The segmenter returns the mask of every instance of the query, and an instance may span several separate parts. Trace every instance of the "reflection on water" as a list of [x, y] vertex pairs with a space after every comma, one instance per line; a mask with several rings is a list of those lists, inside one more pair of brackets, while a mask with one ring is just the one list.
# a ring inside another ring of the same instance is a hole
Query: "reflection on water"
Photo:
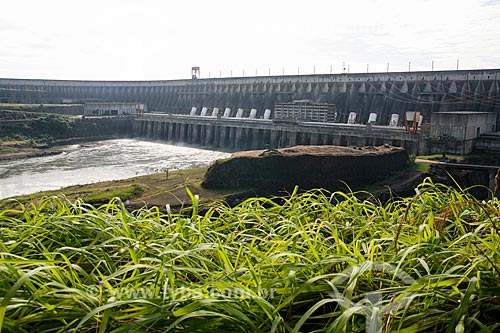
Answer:
[[166, 169], [175, 170], [204, 166], [217, 159], [229, 156], [229, 154], [221, 152], [129, 139], [118, 139], [67, 146], [63, 148], [63, 154], [7, 161], [0, 161], [0, 198], [32, 193], [44, 190], [56, 189], [67, 186], [109, 180], [123, 179], [162, 171]]

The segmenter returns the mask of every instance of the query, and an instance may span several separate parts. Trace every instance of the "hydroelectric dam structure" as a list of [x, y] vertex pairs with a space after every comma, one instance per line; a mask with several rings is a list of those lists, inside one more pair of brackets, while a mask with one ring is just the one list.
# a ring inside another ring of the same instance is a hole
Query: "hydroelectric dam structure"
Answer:
[[[88, 103], [113, 102], [144, 103], [149, 111], [141, 117], [136, 117], [132, 127], [136, 135], [177, 142], [234, 149], [261, 149], [265, 146], [286, 146], [302, 144], [373, 145], [388, 144], [405, 147], [412, 152], [428, 152], [430, 143], [426, 128], [434, 113], [455, 112], [487, 113], [497, 115], [489, 130], [477, 130], [477, 135], [494, 132], [500, 126], [500, 69], [482, 69], [478, 70], [334, 74], [268, 76], [146, 81], [88, 81], [64, 80], [0, 79], [0, 103]], [[335, 106], [336, 116], [332, 123], [300, 121], [287, 123], [264, 119], [266, 110], [274, 111], [275, 105], [290, 103], [296, 101], [306, 101], [317, 104], [325, 103]], [[420, 112], [424, 120], [419, 132], [406, 132], [400, 123], [408, 111]], [[400, 125], [395, 127], [388, 126], [394, 115], [399, 115]], [[191, 113], [193, 106], [198, 110], [207, 109], [205, 117]], [[356, 113], [356, 122], [348, 124], [351, 113]], [[450, 149], [461, 149], [456, 142], [446, 146]], [[377, 114], [377, 122], [369, 123], [371, 114]], [[218, 116], [210, 117], [214, 108], [221, 111]], [[228, 110], [224, 118], [220, 115]]]

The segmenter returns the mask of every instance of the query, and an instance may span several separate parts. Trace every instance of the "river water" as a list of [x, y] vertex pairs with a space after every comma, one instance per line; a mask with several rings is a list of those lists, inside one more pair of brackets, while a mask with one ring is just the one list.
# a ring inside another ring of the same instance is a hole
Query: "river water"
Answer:
[[130, 139], [98, 141], [82, 144], [71, 145], [60, 148], [61, 154], [48, 156], [4, 161], [0, 161], [0, 199], [13, 196], [33, 193], [44, 190], [51, 190], [73, 185], [92, 183], [101, 181], [122, 179], [169, 170], [176, 170], [192, 168], [207, 165], [216, 159], [228, 157], [230, 154], [222, 152]]

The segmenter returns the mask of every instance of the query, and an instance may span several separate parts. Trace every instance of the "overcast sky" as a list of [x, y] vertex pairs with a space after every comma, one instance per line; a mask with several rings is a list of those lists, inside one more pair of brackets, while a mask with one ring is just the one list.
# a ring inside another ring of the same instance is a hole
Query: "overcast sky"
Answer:
[[254, 0], [250, 1], [226, 0], [141, 0], [3, 0], [0, 7], [0, 77], [25, 78], [107, 80], [144, 80], [189, 78], [191, 66], [201, 66], [201, 77], [238, 76], [262, 75], [295, 74], [342, 72], [344, 67], [352, 72], [366, 72], [368, 63], [370, 72], [386, 72], [388, 62], [390, 71], [407, 71], [411, 61], [411, 70], [430, 70], [434, 60], [434, 70], [456, 69], [459, 58], [459, 69], [500, 68], [500, 0], [348, 0], [344, 1], [324, 0]]

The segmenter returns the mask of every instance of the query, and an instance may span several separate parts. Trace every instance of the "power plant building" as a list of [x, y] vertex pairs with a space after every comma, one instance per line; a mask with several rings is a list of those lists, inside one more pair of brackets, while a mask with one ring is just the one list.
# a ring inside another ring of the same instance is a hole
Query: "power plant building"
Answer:
[[138, 114], [142, 112], [147, 111], [145, 104], [141, 103], [131, 102], [98, 102], [94, 103], [84, 103], [84, 115], [89, 116], [108, 116], [125, 115], [129, 115]]
[[274, 109], [274, 119], [292, 119], [300, 121], [317, 122], [335, 122], [337, 114], [336, 111], [336, 106], [332, 104], [322, 103], [312, 103], [308, 100], [298, 100], [284, 104], [275, 104]]
[[429, 143], [429, 153], [436, 153], [447, 152], [461, 154], [466, 154], [470, 153], [474, 150], [476, 141], [480, 136], [493, 133], [496, 129], [495, 126], [497, 118], [496, 114], [489, 112], [457, 111], [452, 112], [436, 112], [432, 114]]

